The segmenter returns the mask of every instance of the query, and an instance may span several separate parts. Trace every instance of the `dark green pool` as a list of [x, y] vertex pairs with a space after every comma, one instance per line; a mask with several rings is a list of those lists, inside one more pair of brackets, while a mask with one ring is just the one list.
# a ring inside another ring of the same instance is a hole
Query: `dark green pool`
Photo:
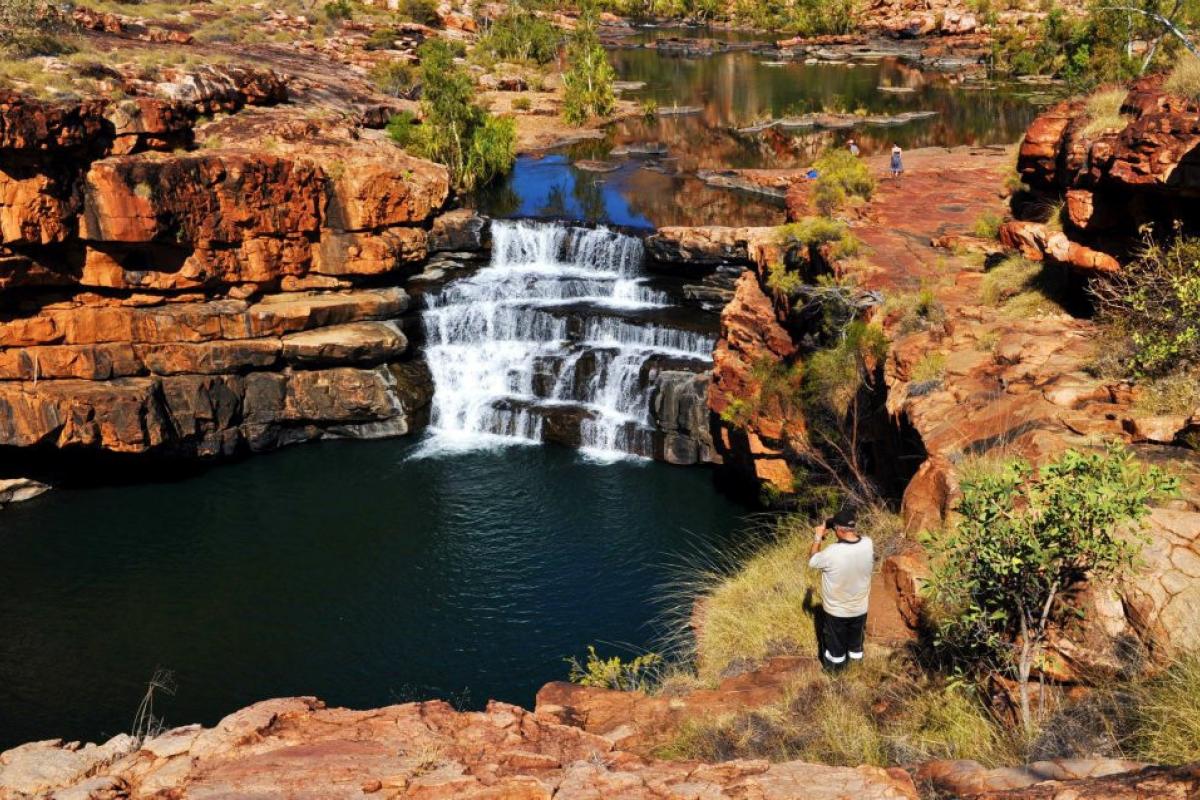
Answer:
[[365, 707], [436, 696], [478, 707], [490, 697], [528, 705], [540, 684], [566, 675], [565, 657], [582, 653], [589, 642], [644, 648], [655, 643], [663, 602], [661, 588], [686, 555], [731, 534], [742, 511], [713, 489], [711, 471], [636, 461], [596, 464], [569, 450], [525, 445], [414, 459], [415, 442], [319, 442], [170, 482], [56, 492], [0, 512], [0, 748], [39, 738], [94, 739], [127, 730], [146, 682], [159, 666], [174, 671], [178, 693], [156, 703], [169, 724], [212, 723], [231, 710], [271, 696], [313, 694], [335, 704]]

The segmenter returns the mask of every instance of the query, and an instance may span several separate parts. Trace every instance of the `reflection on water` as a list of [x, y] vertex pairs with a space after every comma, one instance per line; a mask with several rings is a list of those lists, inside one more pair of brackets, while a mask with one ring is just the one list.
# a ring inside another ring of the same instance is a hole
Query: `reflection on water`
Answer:
[[[637, 226], [720, 224], [774, 224], [783, 220], [783, 208], [767, 199], [709, 187], [695, 177], [696, 171], [729, 168], [792, 168], [808, 165], [825, 147], [840, 147], [854, 137], [865, 154], [883, 151], [897, 143], [906, 148], [1016, 142], [1037, 110], [1026, 98], [1011, 90], [965, 88], [942, 74], [925, 73], [891, 58], [863, 64], [771, 62], [768, 56], [742, 49], [698, 58], [666, 55], [653, 49], [626, 47], [609, 52], [620, 80], [646, 84], [626, 95], [630, 99], [655, 103], [660, 108], [696, 106], [698, 113], [634, 118], [609, 125], [606, 138], [565, 148], [559, 156], [521, 158], [509, 180], [474, 199], [483, 210], [499, 216], [561, 216]], [[863, 121], [849, 129], [768, 130], [751, 134], [737, 130], [767, 120], [821, 112], [864, 116], [892, 115], [907, 111], [935, 111], [936, 116], [899, 125], [870, 125]], [[665, 144], [667, 154], [645, 157], [612, 155], [613, 148], [648, 142]], [[614, 171], [595, 173], [576, 168], [571, 162], [583, 160], [607, 161]], [[679, 35], [679, 31], [657, 30], [644, 36]]]

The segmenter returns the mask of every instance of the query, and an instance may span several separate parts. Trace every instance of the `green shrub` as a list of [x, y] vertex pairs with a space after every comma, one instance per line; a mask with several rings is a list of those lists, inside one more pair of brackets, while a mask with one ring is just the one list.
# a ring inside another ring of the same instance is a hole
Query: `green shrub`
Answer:
[[389, 135], [414, 153], [446, 165], [449, 169], [453, 185], [458, 189], [468, 191], [489, 182], [510, 169], [515, 160], [516, 131], [513, 119], [496, 117], [472, 102], [475, 95], [474, 83], [469, 74], [455, 62], [455, 50], [442, 40], [426, 41], [419, 52], [421, 59], [420, 73], [422, 90], [421, 105], [423, 124], [415, 128], [401, 114], [389, 124]]
[[863, 160], [854, 156], [841, 148], [828, 150], [815, 161], [813, 167], [819, 172], [812, 193], [814, 202], [821, 214], [828, 216], [848, 203], [851, 199], [869, 200], [876, 184]]
[[409, 149], [417, 145], [420, 135], [418, 121], [415, 114], [409, 111], [402, 111], [390, 117], [385, 129], [389, 137], [397, 144], [405, 149]]
[[798, 292], [803, 287], [803, 276], [797, 271], [789, 270], [784, 262], [773, 262], [768, 267], [768, 274], [765, 282], [771, 290], [785, 296], [790, 296]]
[[335, 22], [352, 19], [354, 12], [353, 6], [350, 0], [331, 0], [323, 5], [322, 12], [327, 20], [331, 22]]
[[417, 23], [431, 27], [437, 27], [441, 22], [435, 0], [403, 0], [398, 9], [400, 16]]
[[493, 21], [479, 40], [479, 49], [505, 61], [530, 61], [544, 65], [554, 60], [557, 56], [562, 37], [558, 29], [548, 20], [514, 3], [500, 16]]
[[38, 56], [62, 55], [76, 52], [77, 48], [54, 34], [61, 26], [61, 15], [55, 7], [45, 0], [0, 0], [0, 47], [8, 56], [20, 59]]
[[896, 766], [938, 759], [971, 759], [991, 767], [1019, 762], [1022, 758], [1015, 741], [981, 703], [977, 692], [927, 676], [900, 657], [885, 658], [871, 653], [867, 661], [837, 678], [824, 675], [815, 668], [799, 677], [783, 700], [766, 706], [685, 724], [676, 740], [654, 754], [660, 757], [718, 761], [764, 758], [773, 761], [801, 761], [843, 766]]
[[1200, 101], [1200, 59], [1189, 54], [1181, 57], [1166, 79], [1163, 87], [1166, 92], [1196, 101]]
[[1141, 521], [1149, 512], [1151, 502], [1178, 489], [1178, 480], [1135, 461], [1132, 454], [1114, 445], [1101, 455], [1070, 451], [1041, 467], [1037, 475], [1025, 462], [1013, 461], [999, 474], [962, 482], [955, 526], [941, 538], [923, 537], [932, 552], [932, 574], [924, 589], [939, 614], [935, 642], [943, 654], [965, 668], [1000, 669], [1019, 684], [1021, 721], [1028, 736], [1034, 730], [1029, 680], [1050, 629], [1077, 613], [1071, 604], [1072, 591], [1086, 581], [1103, 581], [1131, 568], [1143, 541], [1139, 536], [1121, 533], [1121, 529]]
[[627, 691], [648, 691], [651, 672], [662, 663], [662, 658], [658, 654], [648, 653], [638, 656], [627, 662], [616, 656], [602, 660], [597, 654], [594, 646], [589, 645], [586, 661], [581, 664], [574, 656], [566, 661], [570, 666], [569, 681], [584, 686]]
[[374, 65], [369, 74], [369, 78], [378, 91], [389, 96], [411, 98], [415, 93], [418, 86], [417, 73], [416, 69], [407, 62], [390, 60]]
[[895, 320], [893, 324], [901, 334], [944, 326], [947, 317], [943, 304], [938, 300], [932, 288], [925, 286], [918, 291], [889, 295], [884, 302], [882, 313], [885, 318]]
[[512, 104], [512, 109], [519, 111], [529, 111], [532, 107], [532, 100], [528, 97], [518, 97], [513, 99]]
[[1167, 247], [1148, 238], [1138, 257], [1124, 266], [1120, 272], [1093, 282], [1091, 289], [1101, 313], [1101, 318], [1131, 345], [1131, 357], [1128, 367], [1129, 374], [1139, 377], [1161, 377], [1173, 371], [1200, 363], [1200, 238], [1179, 237]]
[[613, 113], [616, 103], [614, 88], [615, 72], [599, 39], [596, 30], [596, 16], [593, 7], [584, 6], [568, 48], [567, 61], [570, 66], [563, 76], [564, 90], [564, 117], [572, 125], [583, 125], [594, 116], [606, 117]]
[[396, 41], [400, 36], [400, 32], [393, 28], [377, 28], [371, 32], [364, 46], [365, 50], [370, 51], [387, 50], [394, 49]]

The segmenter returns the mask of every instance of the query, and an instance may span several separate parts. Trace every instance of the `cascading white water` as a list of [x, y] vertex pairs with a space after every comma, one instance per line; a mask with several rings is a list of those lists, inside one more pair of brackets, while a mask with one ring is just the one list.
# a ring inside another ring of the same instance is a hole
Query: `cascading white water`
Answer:
[[653, 442], [648, 387], [642, 373], [647, 360], [656, 355], [708, 362], [715, 342], [712, 336], [644, 322], [645, 314], [670, 306], [669, 295], [648, 285], [641, 271], [643, 252], [640, 240], [602, 227], [591, 229], [545, 223], [497, 221], [492, 224], [493, 253], [490, 265], [431, 294], [423, 318], [427, 343], [424, 351], [435, 385], [431, 425], [434, 435], [470, 446], [499, 435], [514, 440], [541, 441], [548, 418], [577, 418], [581, 447], [598, 454], [650, 455]]

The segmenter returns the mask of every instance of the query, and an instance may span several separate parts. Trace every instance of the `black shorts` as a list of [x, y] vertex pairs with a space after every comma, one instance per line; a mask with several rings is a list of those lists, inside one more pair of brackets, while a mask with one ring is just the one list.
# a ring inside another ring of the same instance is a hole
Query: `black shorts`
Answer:
[[822, 609], [821, 661], [828, 669], [840, 669], [845, 667], [849, 661], [862, 661], [866, 614], [850, 618], [832, 616]]

